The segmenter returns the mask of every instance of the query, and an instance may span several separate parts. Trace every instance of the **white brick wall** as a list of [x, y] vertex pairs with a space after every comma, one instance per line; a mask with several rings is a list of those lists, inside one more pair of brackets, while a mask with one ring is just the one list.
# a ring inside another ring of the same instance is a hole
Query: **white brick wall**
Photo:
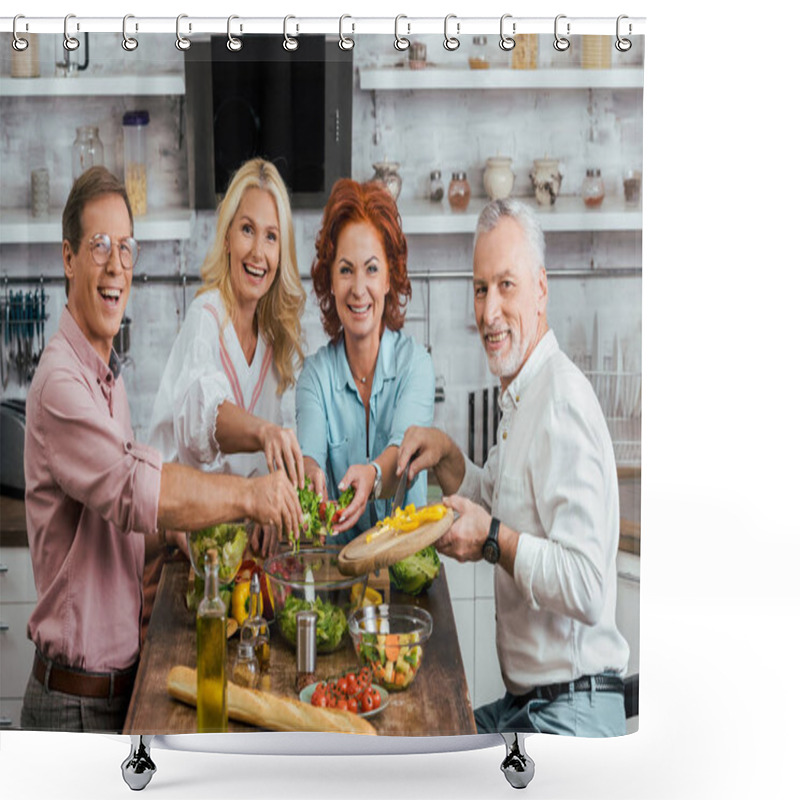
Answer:
[[[454, 169], [466, 169], [475, 196], [482, 196], [482, 167], [486, 158], [501, 152], [512, 157], [516, 178], [514, 194], [531, 195], [527, 174], [535, 157], [559, 156], [566, 166], [563, 193], [577, 193], [587, 165], [601, 165], [609, 194], [621, 193], [620, 172], [629, 163], [641, 163], [641, 91], [532, 91], [360, 91], [358, 69], [404, 58], [391, 47], [392, 37], [362, 36], [354, 52], [353, 176], [361, 181], [372, 176], [372, 163], [385, 157], [400, 161], [404, 197], [424, 197], [430, 169], [440, 168], [446, 183]], [[4, 98], [0, 98], [1, 204], [5, 209], [29, 206], [30, 170], [43, 159], [50, 170], [52, 206], [63, 206], [71, 181], [71, 147], [78, 124], [98, 124], [108, 167], [122, 172], [122, 113], [133, 108], [147, 108], [152, 118], [148, 128], [148, 201], [151, 208], [188, 205], [188, 168], [180, 97]], [[467, 392], [492, 382], [473, 324], [470, 283], [436, 280], [430, 284], [430, 340], [436, 373], [445, 380], [446, 402], [436, 406], [436, 421], [466, 447]], [[606, 355], [610, 355], [615, 334], [629, 353], [641, 352], [641, 280], [637, 278], [551, 279], [549, 319], [563, 347], [573, 352], [589, 352], [595, 314]], [[162, 369], [179, 324], [184, 294], [179, 286], [135, 286], [127, 313], [132, 318], [131, 355], [136, 365], [127, 378], [136, 433], [143, 433]], [[547, 235], [548, 269], [641, 265], [641, 234], [627, 233], [555, 233]], [[129, 71], [180, 72], [183, 63], [170, 34], [141, 37], [138, 50], [125, 54], [116, 35], [91, 35], [90, 74], [118, 74]], [[213, 235], [214, 214], [200, 212], [189, 242], [144, 242], [137, 273], [175, 274], [181, 267], [196, 274]], [[413, 271], [471, 269], [470, 235], [409, 235], [409, 268]], [[0, 248], [3, 275], [62, 275], [60, 245], [5, 245]], [[308, 275], [321, 211], [298, 211], [295, 220], [301, 274]], [[439, 36], [428, 37], [428, 60], [451, 67], [467, 60], [471, 41], [454, 53], [445, 52]], [[303, 322], [309, 353], [325, 342], [315, 301], [310, 296]], [[64, 300], [63, 289], [51, 285], [47, 335], [54, 333]], [[54, 43], [61, 37], [53, 34], [41, 40], [42, 76], [51, 75]], [[425, 314], [426, 285], [416, 280], [409, 316]], [[4, 38], [0, 47], [0, 81], [10, 81], [9, 47]], [[421, 342], [425, 340], [425, 324], [409, 320], [406, 330]], [[25, 389], [12, 379], [2, 396], [24, 396]], [[540, 50], [540, 64], [562, 57], [544, 45]], [[565, 58], [579, 64], [578, 45]], [[197, 286], [187, 287], [188, 302]]]

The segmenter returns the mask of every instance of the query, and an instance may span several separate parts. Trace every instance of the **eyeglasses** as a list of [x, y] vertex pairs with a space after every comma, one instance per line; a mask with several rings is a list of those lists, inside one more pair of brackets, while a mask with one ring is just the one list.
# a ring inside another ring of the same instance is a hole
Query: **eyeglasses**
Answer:
[[[89, 248], [94, 262], [99, 266], [103, 267], [108, 264], [114, 244], [108, 234], [102, 233], [96, 233], [89, 241]], [[139, 245], [133, 237], [126, 237], [117, 242], [120, 262], [123, 269], [132, 270], [138, 260], [139, 252]]]

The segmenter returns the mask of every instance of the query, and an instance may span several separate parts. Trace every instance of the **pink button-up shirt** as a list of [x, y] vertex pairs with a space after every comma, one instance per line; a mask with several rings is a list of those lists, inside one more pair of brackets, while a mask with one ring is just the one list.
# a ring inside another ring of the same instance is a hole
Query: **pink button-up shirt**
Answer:
[[158, 451], [134, 441], [126, 392], [115, 353], [106, 365], [83, 334], [68, 309], [63, 310], [57, 334], [48, 343], [34, 377], [27, 399], [25, 462], [27, 528], [38, 600], [28, 624], [28, 635], [44, 655], [64, 665], [98, 672], [125, 669], [138, 660], [144, 554], [144, 534], [156, 531], [162, 460]]

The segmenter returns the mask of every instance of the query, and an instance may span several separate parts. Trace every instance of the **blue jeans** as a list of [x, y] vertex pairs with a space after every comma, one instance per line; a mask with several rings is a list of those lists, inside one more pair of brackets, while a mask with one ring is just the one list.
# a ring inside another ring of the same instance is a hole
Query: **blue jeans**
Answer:
[[509, 693], [495, 702], [484, 705], [475, 710], [474, 715], [478, 733], [503, 732], [526, 732], [545, 733], [586, 737], [612, 737], [626, 734], [626, 722], [623, 694], [591, 691], [571, 691], [561, 695], [551, 701], [539, 699], [520, 702], [520, 698]]

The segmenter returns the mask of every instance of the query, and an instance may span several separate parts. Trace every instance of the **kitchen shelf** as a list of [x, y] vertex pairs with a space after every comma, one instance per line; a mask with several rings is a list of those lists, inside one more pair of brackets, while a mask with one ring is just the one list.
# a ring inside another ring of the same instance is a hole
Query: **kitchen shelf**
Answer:
[[[62, 232], [61, 214], [54, 212], [43, 218], [34, 218], [28, 209], [0, 209], [0, 244], [22, 243], [26, 244], [43, 243], [60, 243]], [[140, 241], [157, 241], [184, 240], [190, 238], [195, 212], [187, 208], [175, 208], [154, 210], [150, 213], [134, 219], [134, 229], [136, 238]]]
[[185, 95], [185, 82], [183, 74], [140, 75], [128, 74], [129, 75], [59, 77], [35, 78], [11, 78], [7, 76], [0, 77], [0, 96], [13, 97], [46, 96], [100, 96], [123, 95], [139, 96], [156, 95]]
[[612, 69], [585, 69], [547, 68], [526, 70], [512, 69], [483, 69], [479, 70], [442, 68], [432, 65], [422, 69], [377, 67], [360, 69], [360, 89], [365, 90], [463, 89], [587, 89], [601, 88], [624, 89], [641, 89], [643, 85], [643, 69], [627, 67]]
[[[600, 208], [588, 210], [579, 196], [560, 196], [553, 207], [541, 207], [530, 201], [538, 215], [545, 232], [576, 231], [618, 231], [642, 229], [642, 212], [640, 206], [627, 206], [621, 198], [607, 197]], [[413, 199], [405, 201], [401, 198], [398, 205], [405, 234], [419, 234], [474, 233], [480, 211], [489, 202], [487, 197], [472, 199], [466, 211], [460, 212], [451, 211], [447, 202], [433, 203], [424, 199]]]

